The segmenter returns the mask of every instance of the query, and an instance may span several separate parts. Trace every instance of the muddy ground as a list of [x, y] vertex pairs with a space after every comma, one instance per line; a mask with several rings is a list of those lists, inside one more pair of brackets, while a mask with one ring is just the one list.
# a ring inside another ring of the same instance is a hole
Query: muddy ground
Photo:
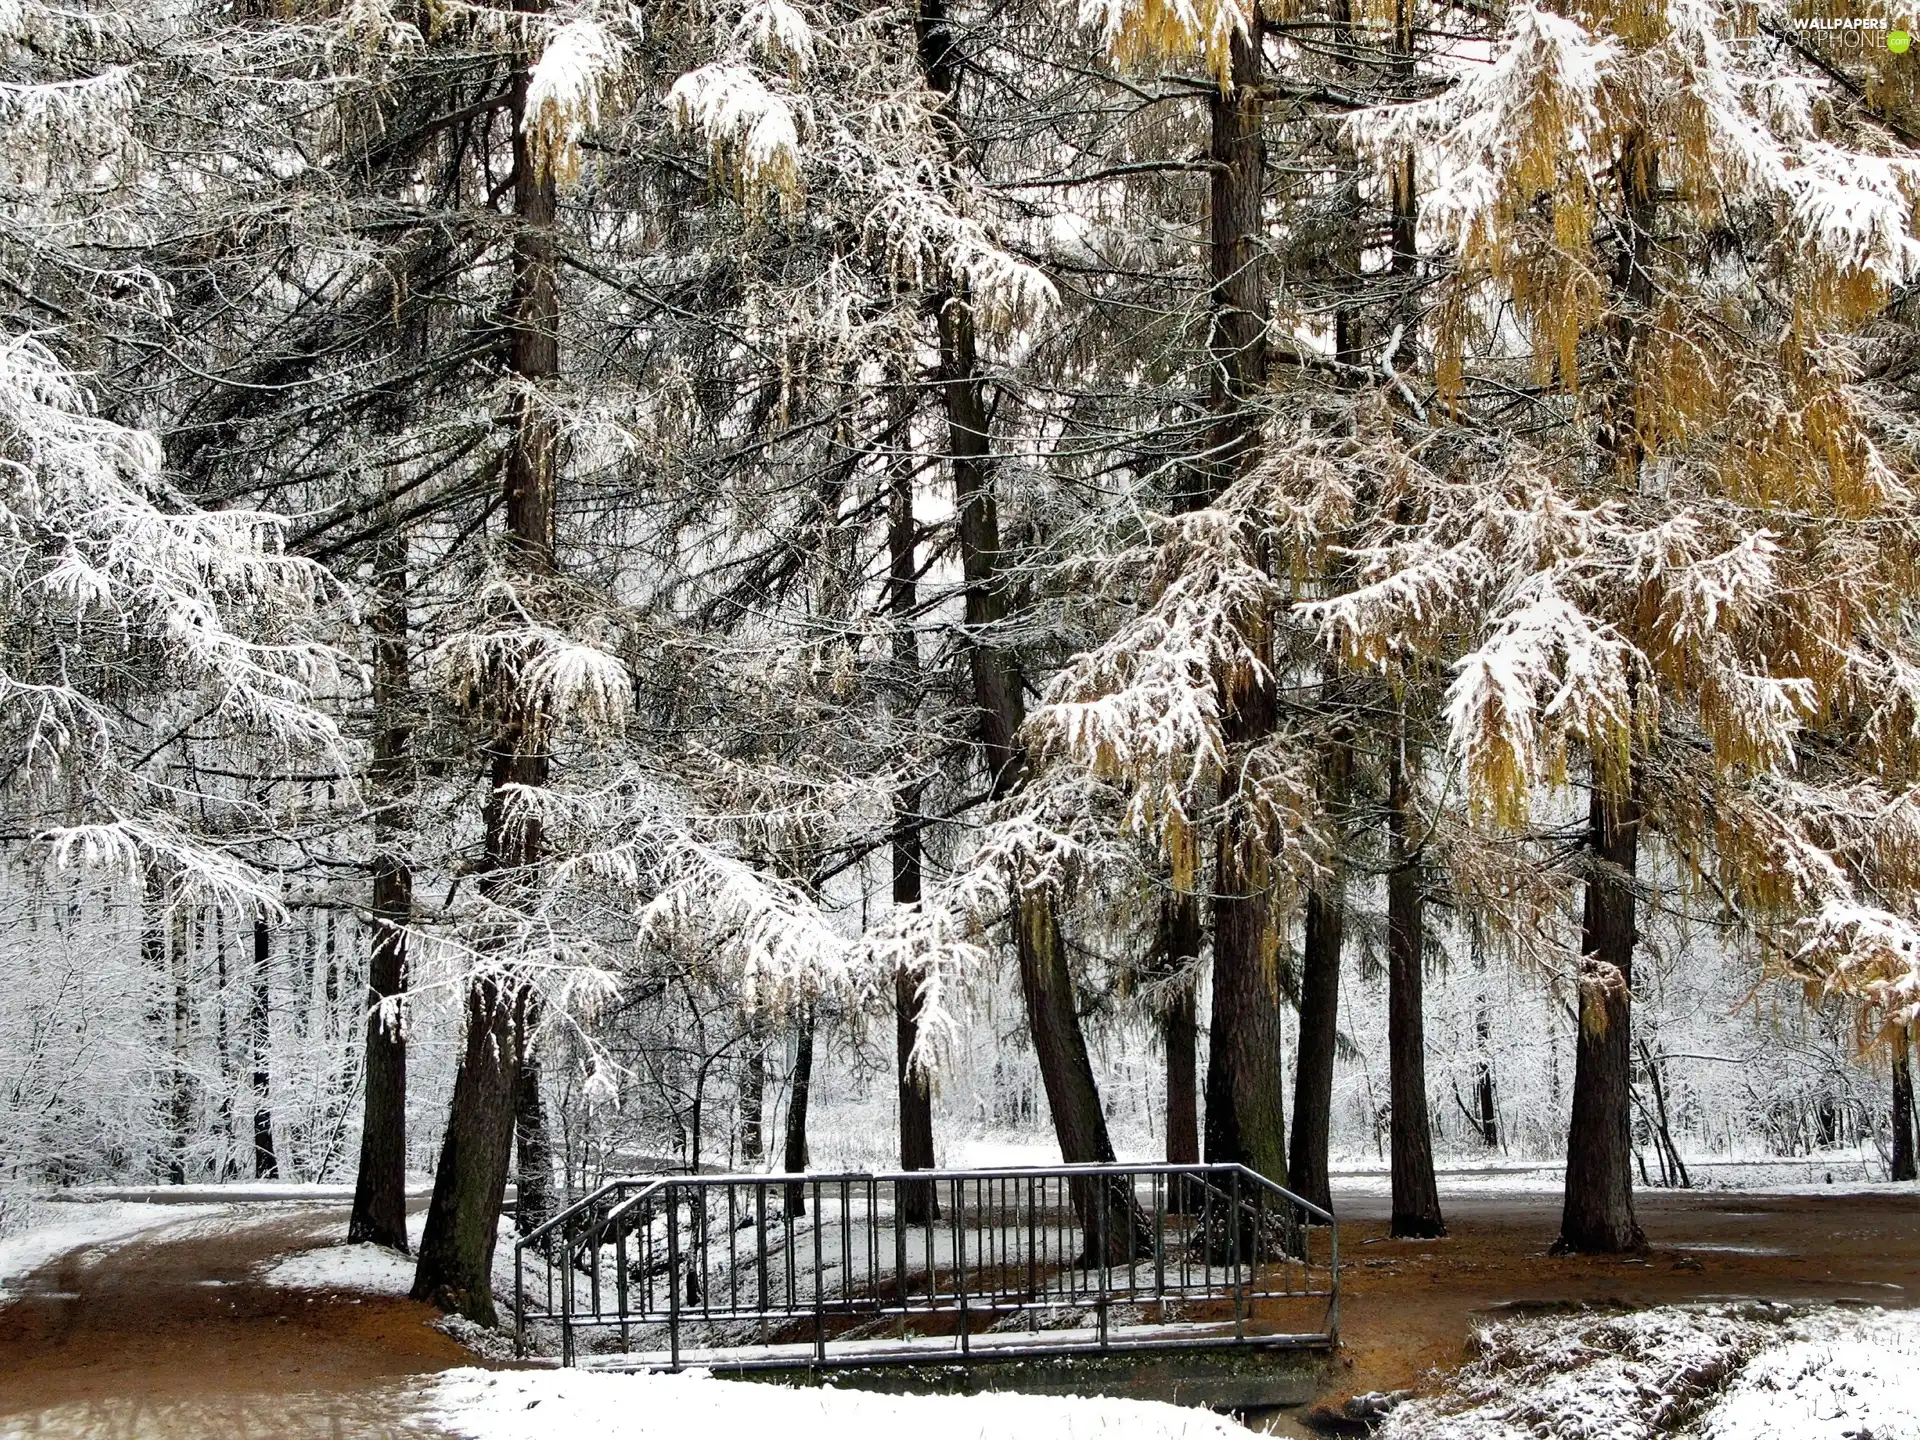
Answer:
[[1419, 1387], [1425, 1372], [1458, 1364], [1474, 1323], [1544, 1305], [1604, 1303], [1639, 1306], [1740, 1298], [1805, 1302], [1849, 1300], [1901, 1308], [1920, 1302], [1920, 1191], [1872, 1191], [1790, 1196], [1729, 1192], [1642, 1191], [1636, 1205], [1650, 1248], [1643, 1256], [1606, 1259], [1546, 1255], [1557, 1232], [1560, 1202], [1557, 1193], [1442, 1192], [1450, 1235], [1437, 1241], [1387, 1240], [1389, 1205], [1382, 1195], [1341, 1193], [1336, 1181], [1335, 1210], [1341, 1217], [1343, 1357], [1330, 1400], [1357, 1392]]
[[420, 1436], [422, 1431], [401, 1426], [406, 1409], [392, 1393], [397, 1381], [476, 1361], [450, 1338], [428, 1327], [436, 1312], [410, 1301], [279, 1289], [260, 1282], [254, 1270], [280, 1253], [339, 1241], [344, 1234], [347, 1206], [248, 1204], [238, 1217], [180, 1222], [120, 1245], [75, 1251], [28, 1277], [21, 1297], [0, 1308], [0, 1437], [199, 1437], [242, 1440]]
[[[277, 1289], [258, 1280], [255, 1270], [277, 1254], [336, 1241], [345, 1229], [345, 1205], [279, 1204], [248, 1205], [235, 1218], [181, 1221], [122, 1245], [73, 1252], [29, 1277], [22, 1296], [0, 1308], [0, 1437], [231, 1437], [235, 1440], [413, 1436], [400, 1395], [409, 1379], [476, 1360], [429, 1325], [431, 1310], [404, 1300]], [[1645, 1256], [1606, 1260], [1547, 1257], [1557, 1227], [1558, 1199], [1550, 1193], [1499, 1192], [1481, 1185], [1443, 1194], [1451, 1234], [1436, 1241], [1388, 1241], [1385, 1198], [1336, 1186], [1343, 1261], [1342, 1356], [1324, 1400], [1335, 1403], [1356, 1392], [1418, 1387], [1428, 1372], [1457, 1364], [1475, 1322], [1544, 1305], [1600, 1302], [1639, 1305], [1750, 1297], [1802, 1302], [1849, 1300], [1903, 1307], [1920, 1299], [1920, 1193], [1846, 1192], [1805, 1196], [1647, 1191], [1638, 1204], [1651, 1247]]]

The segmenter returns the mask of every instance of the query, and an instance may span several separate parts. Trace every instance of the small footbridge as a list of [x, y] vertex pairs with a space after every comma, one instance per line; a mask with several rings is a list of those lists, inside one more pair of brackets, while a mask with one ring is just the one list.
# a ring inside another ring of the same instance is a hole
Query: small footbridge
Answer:
[[673, 1370], [696, 1366], [727, 1373], [1021, 1362], [1041, 1357], [1139, 1356], [1139, 1352], [1330, 1350], [1338, 1330], [1338, 1235], [1329, 1213], [1241, 1165], [1119, 1165], [799, 1175], [646, 1175], [612, 1179], [517, 1242], [515, 1338], [520, 1354], [557, 1354], [562, 1363]]

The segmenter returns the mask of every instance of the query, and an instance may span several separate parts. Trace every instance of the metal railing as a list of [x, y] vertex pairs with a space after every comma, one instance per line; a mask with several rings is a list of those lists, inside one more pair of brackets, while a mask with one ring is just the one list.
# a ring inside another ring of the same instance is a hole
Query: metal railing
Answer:
[[564, 1365], [600, 1356], [647, 1368], [835, 1366], [1147, 1349], [1331, 1345], [1338, 1329], [1338, 1245], [1332, 1215], [1241, 1165], [1115, 1165], [798, 1175], [654, 1175], [613, 1179], [518, 1241], [515, 1254], [516, 1352], [556, 1352]]

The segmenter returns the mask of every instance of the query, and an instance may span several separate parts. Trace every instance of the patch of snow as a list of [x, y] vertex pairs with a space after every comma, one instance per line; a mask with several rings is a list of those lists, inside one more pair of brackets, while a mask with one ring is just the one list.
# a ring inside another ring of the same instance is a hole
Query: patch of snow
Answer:
[[384, 1246], [366, 1243], [336, 1245], [290, 1254], [263, 1269], [262, 1280], [286, 1288], [337, 1290], [403, 1297], [411, 1290], [415, 1272], [414, 1259]]
[[496, 1372], [462, 1369], [435, 1376], [428, 1393], [430, 1422], [469, 1440], [545, 1440], [558, 1435], [592, 1435], [598, 1440], [683, 1440], [690, 1436], [720, 1437], [778, 1435], [784, 1440], [844, 1440], [850, 1436], [903, 1434], [926, 1440], [1245, 1440], [1245, 1429], [1205, 1411], [1156, 1402], [996, 1393], [970, 1396], [900, 1396], [831, 1388], [791, 1388], [769, 1384], [718, 1380], [698, 1373], [641, 1375], [582, 1372]]
[[[286, 1288], [347, 1291], [402, 1297], [410, 1292], [414, 1279], [418, 1247], [427, 1217], [423, 1210], [407, 1217], [408, 1240], [414, 1254], [402, 1254], [383, 1246], [367, 1243], [342, 1243], [289, 1253], [264, 1267], [259, 1274], [265, 1282]], [[328, 1220], [326, 1229], [338, 1234], [337, 1222]]]
[[0, 1298], [16, 1292], [20, 1279], [71, 1251], [118, 1245], [154, 1229], [178, 1225], [184, 1221], [205, 1221], [223, 1213], [222, 1207], [211, 1205], [154, 1205], [117, 1201], [105, 1201], [68, 1207], [45, 1206], [36, 1211], [36, 1222], [0, 1242]]
[[1737, 1243], [1695, 1243], [1689, 1242], [1672, 1247], [1680, 1253], [1727, 1254], [1742, 1254], [1766, 1256], [1777, 1256], [1792, 1253], [1784, 1247]]
[[1920, 1440], [1920, 1312], [1827, 1310], [1812, 1314], [1787, 1326], [1790, 1339], [1759, 1354], [1737, 1377], [1697, 1428], [1702, 1440]]
[[1584, 1312], [1484, 1326], [1476, 1335], [1476, 1358], [1448, 1379], [1442, 1392], [1395, 1409], [1377, 1434], [1377, 1440], [1645, 1440], [1676, 1434], [1711, 1440], [1920, 1440], [1920, 1313], [1830, 1306], [1799, 1312], [1786, 1306], [1750, 1303], [1623, 1312]]

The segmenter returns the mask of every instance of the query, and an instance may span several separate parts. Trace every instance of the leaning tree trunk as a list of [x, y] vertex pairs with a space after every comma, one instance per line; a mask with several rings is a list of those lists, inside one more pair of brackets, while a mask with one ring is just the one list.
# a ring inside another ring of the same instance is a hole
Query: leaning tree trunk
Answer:
[[1632, 1185], [1631, 1104], [1632, 1064], [1631, 1019], [1632, 962], [1637, 938], [1635, 888], [1641, 812], [1637, 794], [1615, 794], [1596, 776], [1590, 802], [1590, 870], [1585, 884], [1574, 1080], [1561, 1232], [1553, 1248], [1556, 1253], [1615, 1253], [1643, 1248], [1645, 1242], [1636, 1220]]
[[[962, 286], [935, 295], [939, 334], [939, 390], [947, 423], [947, 458], [951, 472], [964, 587], [964, 619], [969, 637], [990, 636], [1006, 615], [999, 523], [992, 478], [986, 380], [978, 360], [970, 298]], [[1114, 1156], [1076, 1004], [1051, 894], [1017, 887], [1014, 902], [1018, 961], [1036, 1054], [1063, 1158], [1068, 1162], [1110, 1162]], [[1006, 796], [1021, 783], [1026, 757], [1017, 736], [1025, 713], [1019, 675], [1008, 654], [990, 639], [973, 639], [968, 655], [979, 727], [995, 799]], [[964, 146], [955, 108], [962, 64], [943, 0], [922, 0], [917, 21], [917, 45], [925, 81], [940, 103], [937, 115], [952, 163], [958, 165]]]
[[[483, 970], [469, 986], [466, 1047], [459, 1070], [412, 1294], [490, 1326], [494, 1321], [491, 1269], [514, 1132], [522, 984], [508, 967]], [[551, 409], [535, 391], [559, 376], [554, 178], [533, 153], [524, 122], [529, 76], [523, 56], [510, 81], [507, 116], [512, 132], [514, 213], [513, 290], [508, 320], [508, 369], [528, 387], [515, 401], [512, 437], [503, 469], [509, 552], [521, 578], [534, 585], [552, 572], [558, 435]], [[540, 825], [513, 810], [509, 794], [546, 785], [550, 767], [545, 720], [511, 669], [497, 677], [495, 701], [503, 719], [489, 746], [490, 786], [486, 808], [483, 889], [506, 901], [525, 884], [542, 851]]]
[[1397, 1237], [1432, 1237], [1446, 1234], [1435, 1178], [1425, 1069], [1423, 1004], [1424, 954], [1424, 893], [1419, 845], [1414, 835], [1414, 798], [1402, 714], [1390, 743], [1388, 824], [1389, 832], [1388, 914], [1389, 1040], [1391, 1124], [1391, 1234]]
[[1910, 1181], [1920, 1177], [1916, 1169], [1914, 1093], [1911, 1066], [1911, 1035], [1905, 1026], [1896, 1033], [1893, 1054], [1893, 1073], [1891, 1178], [1896, 1181]]
[[413, 1296], [490, 1326], [495, 1318], [491, 1271], [513, 1140], [518, 1076], [514, 996], [498, 977], [490, 974], [472, 981], [467, 992], [465, 1043], [416, 1270]]
[[393, 530], [377, 546], [374, 563], [379, 599], [370, 616], [374, 632], [373, 705], [376, 720], [370, 776], [378, 804], [375, 816], [371, 915], [373, 928], [366, 997], [363, 1123], [355, 1195], [348, 1229], [348, 1241], [382, 1244], [404, 1252], [408, 1249], [405, 1209], [406, 1153], [406, 1037], [398, 1006], [406, 984], [407, 928], [412, 919], [412, 871], [405, 857], [407, 773], [410, 745], [407, 556], [404, 536]]
[[[917, 604], [917, 524], [914, 514], [913, 466], [904, 454], [891, 468], [889, 478], [889, 603], [892, 615], [893, 690], [896, 710], [905, 719], [917, 712], [922, 681], [918, 636], [914, 621]], [[895, 975], [896, 1067], [900, 1168], [906, 1170], [933, 1169], [936, 1164], [930, 1080], [924, 1068], [915, 1064], [923, 1002], [920, 975], [903, 969]], [[896, 906], [919, 906], [923, 897], [923, 846], [919, 815], [921, 791], [917, 782], [902, 787], [895, 800], [891, 899]], [[930, 1182], [902, 1185], [899, 1197], [902, 1216], [909, 1223], [924, 1224], [939, 1216], [936, 1189]]]

